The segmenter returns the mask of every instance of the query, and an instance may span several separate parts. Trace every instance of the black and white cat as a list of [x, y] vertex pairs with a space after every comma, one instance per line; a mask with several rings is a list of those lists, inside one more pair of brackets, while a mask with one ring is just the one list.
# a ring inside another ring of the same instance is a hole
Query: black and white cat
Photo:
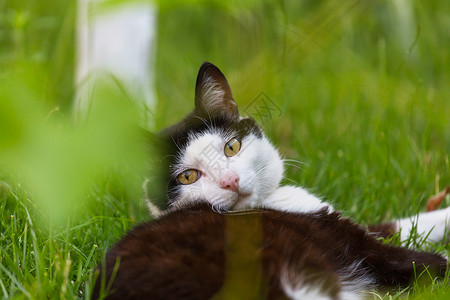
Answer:
[[311, 213], [289, 213], [265, 209], [243, 214], [232, 215], [215, 213], [207, 203], [198, 203], [185, 208], [169, 212], [157, 220], [139, 225], [122, 238], [107, 254], [104, 262], [100, 267], [92, 299], [98, 299], [105, 295], [109, 299], [292, 299], [348, 300], [365, 299], [372, 289], [407, 288], [420, 273], [426, 276], [445, 276], [448, 261], [438, 254], [419, 252], [404, 248], [386, 245], [379, 241], [364, 228], [341, 216], [336, 212], [330, 213], [324, 209]]
[[[94, 288], [93, 299], [107, 295], [109, 299], [208, 299], [212, 298], [245, 299], [363, 299], [372, 288], [408, 287], [416, 275], [426, 270], [433, 276], [445, 276], [448, 260], [437, 254], [416, 251], [384, 244], [377, 240], [374, 233], [380, 233], [385, 236], [402, 229], [402, 238], [408, 234], [412, 223], [408, 218], [367, 229], [336, 213], [331, 204], [322, 201], [302, 188], [294, 186], [279, 186], [283, 175], [283, 162], [278, 152], [265, 136], [254, 120], [240, 116], [227, 81], [218, 68], [208, 62], [201, 66], [197, 79], [194, 111], [177, 124], [166, 129], [157, 137], [152, 137], [160, 158], [152, 168], [155, 173], [161, 172], [162, 179], [154, 178], [148, 186], [149, 194], [154, 195], [149, 205], [150, 212], [159, 216], [156, 220], [142, 224], [132, 230], [107, 253], [105, 261], [99, 268], [99, 276]], [[418, 215], [418, 233], [431, 231], [430, 240], [440, 240], [444, 235], [449, 209]], [[166, 190], [160, 192], [157, 186], [167, 186]]]
[[[195, 110], [179, 123], [164, 130], [160, 142], [166, 145], [163, 151], [167, 160], [161, 168], [169, 173], [164, 176], [170, 182], [167, 193], [169, 210], [179, 209], [201, 202], [209, 203], [214, 210], [221, 212], [260, 208], [266, 208], [289, 212], [303, 213], [314, 212], [324, 208], [333, 211], [332, 205], [322, 200], [301, 187], [288, 185], [280, 186], [284, 171], [283, 161], [278, 152], [252, 118], [240, 116], [230, 88], [225, 77], [217, 67], [210, 63], [204, 63], [199, 70], [195, 92]], [[413, 227], [430, 241], [441, 241], [446, 231], [446, 227], [450, 220], [450, 208], [429, 212], [412, 217], [393, 221], [385, 226], [394, 233], [401, 230], [401, 239], [406, 240]], [[151, 214], [156, 218], [162, 211], [152, 202], [151, 195], [147, 202]]]

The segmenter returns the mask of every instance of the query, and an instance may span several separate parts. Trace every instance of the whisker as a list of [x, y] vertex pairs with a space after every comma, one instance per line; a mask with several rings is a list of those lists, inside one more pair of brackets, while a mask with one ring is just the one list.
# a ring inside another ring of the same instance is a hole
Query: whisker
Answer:
[[300, 186], [300, 184], [296, 181], [292, 179], [285, 177], [286, 178], [282, 178], [285, 180], [291, 183], [292, 183], [297, 186]]
[[307, 164], [303, 162], [298, 160], [292, 159], [282, 159], [283, 162], [295, 162], [299, 164], [305, 165]]
[[283, 165], [288, 166], [294, 167], [301, 170], [304, 169], [302, 166], [295, 165], [295, 164], [286, 163]]

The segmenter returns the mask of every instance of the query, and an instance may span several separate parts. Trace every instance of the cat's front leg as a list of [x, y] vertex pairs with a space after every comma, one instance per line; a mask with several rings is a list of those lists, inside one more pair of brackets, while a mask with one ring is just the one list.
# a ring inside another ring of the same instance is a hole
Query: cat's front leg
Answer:
[[323, 201], [319, 198], [300, 187], [292, 186], [282, 186], [277, 188], [273, 193], [256, 206], [259, 208], [265, 208], [272, 209], [280, 211], [302, 213], [308, 213], [317, 211], [326, 208], [330, 211], [334, 210], [332, 206], [328, 203]]

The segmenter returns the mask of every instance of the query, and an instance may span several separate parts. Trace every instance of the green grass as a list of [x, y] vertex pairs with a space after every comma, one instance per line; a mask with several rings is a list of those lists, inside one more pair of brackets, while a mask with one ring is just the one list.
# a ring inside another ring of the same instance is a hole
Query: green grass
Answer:
[[[156, 128], [162, 128], [175, 122], [192, 109], [196, 73], [202, 61], [212, 61], [226, 74], [242, 114], [249, 104], [263, 92], [275, 102], [281, 113], [264, 122], [264, 129], [285, 157], [301, 162], [287, 167], [286, 181], [303, 185], [333, 203], [347, 215], [366, 224], [415, 214], [424, 208], [427, 198], [450, 183], [450, 63], [449, 59], [450, 37], [449, 26], [450, 2], [445, 0], [423, 1], [286, 1], [253, 1], [243, 4], [236, 2], [202, 1], [196, 6], [174, 1], [162, 1], [158, 22], [155, 85], [158, 101], [154, 112]], [[0, 152], [1, 158], [0, 209], [0, 295], [4, 298], [88, 298], [92, 272], [108, 248], [136, 223], [148, 217], [138, 190], [129, 191], [129, 184], [112, 174], [98, 180], [89, 191], [76, 199], [77, 208], [62, 216], [62, 220], [49, 227], [47, 213], [10, 163], [5, 159], [19, 142], [31, 136], [21, 133], [40, 117], [23, 105], [14, 115], [0, 110]], [[71, 43], [73, 39], [74, 2], [57, 1], [43, 5], [33, 1], [9, 2], [0, 0], [0, 81], [16, 77], [16, 87], [4, 95], [0, 93], [0, 99], [35, 97], [45, 117], [58, 106], [58, 113], [43, 131], [69, 127], [74, 61]], [[412, 299], [447, 299], [450, 292], [447, 279], [444, 283], [438, 282], [425, 286], [419, 283], [412, 289], [379, 295], [387, 299], [406, 296]], [[450, 248], [444, 244], [430, 245], [418, 239], [405, 242], [419, 249], [436, 249], [449, 256]], [[22, 157], [21, 170], [26, 170], [30, 157]], [[37, 135], [36, 146], [45, 143], [44, 135]], [[82, 176], [83, 171], [66, 170]], [[37, 68], [42, 76], [32, 76]], [[14, 132], [4, 124], [14, 124]], [[86, 144], [86, 154], [94, 151]], [[42, 168], [42, 176], [52, 171]], [[57, 162], [64, 162], [64, 156], [60, 155]], [[77, 184], [77, 176], [68, 178]], [[48, 166], [56, 163], [49, 157]], [[450, 205], [448, 197], [444, 205]]]

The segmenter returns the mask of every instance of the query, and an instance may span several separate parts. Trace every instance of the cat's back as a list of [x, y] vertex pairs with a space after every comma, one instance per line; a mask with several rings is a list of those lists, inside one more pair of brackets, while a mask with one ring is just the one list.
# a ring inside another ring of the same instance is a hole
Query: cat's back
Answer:
[[107, 253], [104, 265], [100, 266], [100, 274], [94, 290], [94, 299], [107, 287], [108, 299], [209, 299], [214, 296], [241, 299], [280, 298], [305, 299], [309, 296], [319, 295], [324, 299], [342, 299], [361, 294], [362, 290], [379, 285], [406, 285], [414, 274], [414, 260], [419, 265], [432, 265], [439, 275], [445, 272], [446, 260], [435, 254], [417, 252], [402, 248], [384, 245], [369, 234], [363, 227], [341, 217], [339, 213], [329, 213], [325, 210], [307, 214], [293, 214], [269, 210], [251, 211], [232, 215], [215, 213], [208, 204], [202, 204], [186, 209], [172, 212], [155, 221], [142, 224], [132, 230]]
[[105, 259], [104, 270], [100, 273], [94, 292], [94, 299], [101, 288], [99, 282], [103, 277], [106, 282], [103, 287], [108, 286], [108, 281], [113, 278], [112, 290], [107, 291], [110, 295], [109, 299], [207, 299], [219, 289], [223, 279], [224, 262], [223, 239], [224, 218], [217, 214], [206, 209], [177, 211], [158, 220], [141, 224], [133, 229], [109, 251]]
[[[187, 209], [173, 212], [155, 221], [142, 224], [133, 229], [113, 248], [107, 254], [105, 264], [98, 280], [104, 277], [106, 281], [104, 287], [108, 286], [108, 281], [113, 277], [110, 299], [207, 299], [218, 293], [225, 282], [231, 278], [237, 277], [246, 284], [241, 285], [246, 291], [253, 290], [248, 296], [258, 298], [264, 293], [273, 298], [281, 297], [285, 294], [280, 279], [283, 273], [289, 274], [289, 268], [303, 268], [307, 265], [314, 269], [320, 269], [324, 278], [336, 279], [333, 273], [335, 269], [321, 248], [329, 245], [336, 236], [325, 230], [323, 235], [317, 240], [313, 231], [321, 231], [325, 222], [322, 217], [325, 213], [306, 215], [293, 215], [270, 210], [249, 212], [235, 215], [225, 215], [214, 212], [208, 205], [200, 205]], [[337, 222], [338, 214], [329, 215], [329, 222]], [[101, 285], [97, 282], [94, 295], [98, 294]], [[328, 244], [323, 244], [324, 239]]]

